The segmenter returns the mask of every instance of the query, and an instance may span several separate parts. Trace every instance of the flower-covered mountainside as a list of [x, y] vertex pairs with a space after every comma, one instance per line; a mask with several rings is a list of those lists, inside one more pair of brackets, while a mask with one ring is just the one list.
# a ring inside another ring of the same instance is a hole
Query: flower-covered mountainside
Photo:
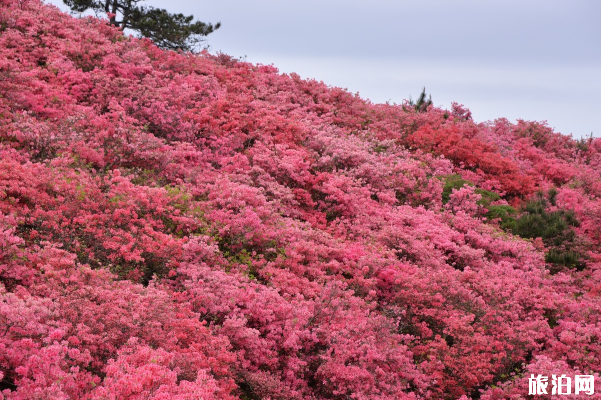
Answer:
[[576, 141], [534, 121], [474, 123], [468, 110], [456, 103], [451, 109], [370, 103], [343, 90], [220, 55], [191, 55], [161, 50], [148, 41], [127, 37], [101, 20], [73, 18], [37, 0], [0, 0], [0, 399], [516, 399], [528, 396], [530, 374], [594, 375], [601, 371], [601, 139]]

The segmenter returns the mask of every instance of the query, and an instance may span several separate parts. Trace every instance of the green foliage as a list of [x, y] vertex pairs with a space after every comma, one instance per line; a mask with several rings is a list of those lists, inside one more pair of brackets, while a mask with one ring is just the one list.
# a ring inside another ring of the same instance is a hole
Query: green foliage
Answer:
[[[483, 197], [476, 203], [488, 210], [485, 215], [488, 220], [501, 219], [501, 227], [506, 228], [513, 225], [515, 221], [514, 217], [517, 213], [516, 209], [507, 205], [491, 205], [492, 203], [501, 199], [499, 194], [479, 188], [475, 188], [475, 193], [479, 194]], [[453, 191], [461, 188], [466, 185], [471, 186], [475, 186], [472, 182], [462, 179], [460, 175], [455, 174], [444, 177], [444, 182], [442, 198], [443, 204], [446, 204], [450, 199], [450, 195]]]
[[187, 193], [179, 187], [175, 186], [167, 185], [166, 184], [165, 189], [167, 191], [168, 197], [172, 200], [171, 205], [175, 208], [185, 213], [189, 210], [191, 203], [192, 196], [188, 193]]
[[524, 207], [522, 216], [515, 221], [512, 231], [521, 237], [528, 238], [533, 238], [541, 237], [546, 246], [560, 246], [566, 243], [572, 243], [575, 238], [575, 233], [571, 227], [575, 227], [579, 225], [572, 210], [561, 210], [550, 212], [546, 212], [547, 201], [543, 196], [539, 198], [528, 202]]
[[[443, 204], [446, 204], [450, 199], [450, 195], [453, 190], [457, 190], [465, 186], [475, 186], [473, 182], [463, 179], [459, 174], [454, 174], [443, 177], [444, 181], [443, 192], [442, 196]], [[493, 202], [502, 199], [497, 193], [485, 190], [480, 188], [476, 188], [475, 193], [479, 194], [483, 197], [478, 201], [478, 204], [487, 207]]]
[[543, 124], [536, 122], [529, 122], [520, 129], [516, 130], [515, 134], [520, 137], [527, 137], [531, 139], [535, 147], [541, 148], [548, 142], [549, 138], [549, 130]]
[[557, 310], [551, 310], [547, 309], [543, 314], [550, 328], [555, 328], [558, 324], [558, 322], [560, 318], [559, 311]]
[[409, 104], [415, 111], [420, 112], [426, 112], [429, 106], [433, 104], [432, 100], [431, 95], [426, 95], [426, 91], [424, 86], [419, 96], [417, 100], [418, 101], [413, 101], [413, 100], [410, 96], [409, 103]]
[[545, 194], [539, 192], [536, 197], [525, 204], [522, 208], [522, 215], [512, 223], [505, 225], [507, 229], [512, 231], [512, 233], [521, 237], [530, 239], [541, 238], [545, 246], [550, 249], [545, 256], [546, 262], [553, 265], [555, 269], [562, 267], [581, 269], [585, 266], [582, 261], [582, 254], [576, 250], [576, 232], [571, 228], [579, 226], [579, 222], [572, 210], [559, 210], [547, 212], [548, 205], [556, 205], [557, 190], [553, 188]]
[[581, 138], [576, 140], [576, 147], [581, 153], [585, 153], [589, 151], [590, 146], [593, 141], [593, 133], [591, 132], [590, 136]]
[[213, 25], [198, 21], [193, 22], [193, 15], [186, 16], [180, 13], [176, 14], [172, 14], [163, 9], [158, 9], [150, 7], [145, 7], [134, 10], [136, 11], [132, 15], [132, 23], [130, 28], [139, 31], [141, 36], [151, 38], [156, 45], [163, 48], [173, 50], [191, 50], [197, 48], [200, 43], [204, 42], [203, 37], [211, 33], [220, 27], [220, 23]]
[[475, 185], [472, 182], [462, 179], [460, 175], [456, 174], [452, 175], [444, 176], [444, 183], [442, 197], [443, 204], [446, 204], [450, 199], [450, 195], [454, 189], [459, 189], [466, 185], [473, 186]]
[[97, 13], [107, 13], [110, 23], [115, 26], [136, 31], [143, 37], [149, 38], [158, 46], [166, 49], [190, 51], [197, 50], [205, 37], [220, 27], [220, 22], [214, 25], [198, 21], [194, 22], [194, 15], [173, 14], [164, 9], [148, 6], [138, 5], [145, 0], [62, 0], [75, 12], [83, 12], [90, 9]]
[[569, 250], [565, 251], [561, 251], [556, 249], [551, 249], [545, 256], [545, 262], [569, 268], [575, 268], [581, 270], [584, 266], [581, 259], [582, 255], [575, 251]]
[[497, 193], [489, 191], [479, 188], [475, 189], [475, 193], [479, 194], [483, 197], [478, 201], [478, 204], [488, 208], [491, 203], [495, 201], [497, 201], [501, 199], [499, 195]]
[[132, 183], [139, 185], [155, 187], [159, 187], [166, 186], [167, 182], [164, 177], [161, 176], [160, 171], [154, 169], [138, 168], [133, 168], [129, 169], [123, 168], [122, 170], [127, 172], [127, 173], [131, 178]]
[[514, 217], [517, 213], [516, 209], [510, 206], [506, 205], [493, 205], [487, 207], [488, 211], [486, 217], [490, 220], [497, 219], [501, 219], [501, 228], [507, 229], [515, 223], [515, 219]]

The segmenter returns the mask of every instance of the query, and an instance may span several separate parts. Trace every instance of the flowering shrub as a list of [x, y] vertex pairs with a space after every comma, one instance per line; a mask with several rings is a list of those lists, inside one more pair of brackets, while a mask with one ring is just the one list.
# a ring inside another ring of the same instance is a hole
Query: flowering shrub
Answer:
[[[502, 398], [526, 396], [530, 373], [596, 373], [600, 367], [601, 221], [601, 141], [577, 142], [540, 123], [502, 120], [476, 124], [467, 108], [455, 103], [449, 112], [433, 106], [421, 109], [387, 104], [374, 105], [340, 89], [220, 55], [189, 55], [161, 50], [148, 41], [131, 38], [95, 18], [75, 19], [36, 0], [0, 0], [0, 398], [107, 399], [400, 399]], [[555, 250], [579, 251], [579, 269], [557, 268]], [[507, 228], [527, 217], [536, 219], [538, 232]], [[542, 202], [534, 193], [552, 191], [554, 200]]]

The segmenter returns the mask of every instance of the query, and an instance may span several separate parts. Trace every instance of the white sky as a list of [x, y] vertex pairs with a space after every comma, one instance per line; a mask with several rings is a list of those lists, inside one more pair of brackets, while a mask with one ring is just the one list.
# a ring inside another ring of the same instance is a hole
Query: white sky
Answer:
[[[475, 120], [484, 121], [501, 117], [546, 121], [558, 131], [578, 138], [585, 135], [601, 136], [601, 1], [597, 0], [361, 0], [149, 0], [147, 4], [195, 16], [205, 22], [222, 22], [222, 27], [207, 38], [213, 53], [219, 51], [254, 63], [273, 64], [283, 72], [295, 72], [304, 77], [323, 81], [329, 85], [342, 87], [374, 102], [400, 102], [410, 96], [416, 97], [424, 85], [436, 105], [446, 108], [455, 100], [471, 109]], [[61, 0], [50, 1], [66, 10]]]

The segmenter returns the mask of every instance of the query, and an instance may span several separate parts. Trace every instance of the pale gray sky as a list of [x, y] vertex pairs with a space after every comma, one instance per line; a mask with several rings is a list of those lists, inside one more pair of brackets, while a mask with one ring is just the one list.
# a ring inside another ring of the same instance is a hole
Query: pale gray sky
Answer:
[[[469, 107], [478, 122], [501, 117], [545, 121], [558, 131], [578, 138], [591, 133], [601, 137], [601, 0], [411, 0], [169, 0], [150, 0], [147, 4], [195, 16], [205, 22], [222, 22], [222, 28], [207, 37], [212, 52], [220, 51], [236, 57], [245, 56], [248, 62], [275, 65], [282, 72], [295, 72], [304, 77], [323, 81], [329, 85], [343, 87], [375, 102], [399, 102], [411, 95], [416, 98], [424, 85], [436, 105], [449, 108], [451, 100]], [[62, 0], [51, 0], [63, 9]]]

